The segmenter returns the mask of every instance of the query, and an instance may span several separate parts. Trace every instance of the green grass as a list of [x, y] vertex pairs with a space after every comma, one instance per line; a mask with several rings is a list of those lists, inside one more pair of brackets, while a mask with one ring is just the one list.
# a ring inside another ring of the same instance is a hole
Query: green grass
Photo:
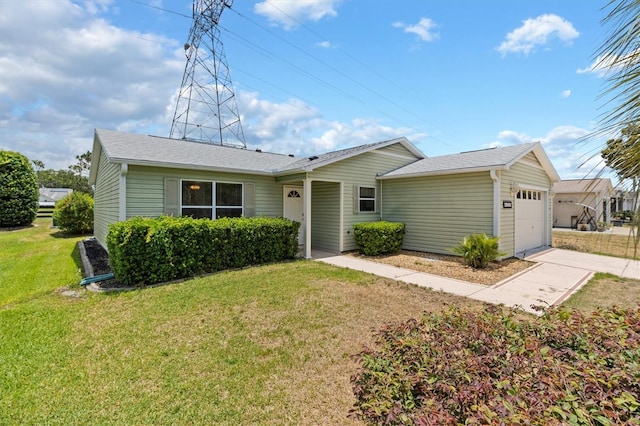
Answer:
[[28, 266], [43, 269], [31, 252], [49, 252], [64, 274], [46, 274], [29, 279], [34, 290], [25, 291], [23, 286], [2, 283], [3, 297], [0, 314], [0, 424], [108, 424], [113, 425], [270, 424], [358, 424], [346, 418], [354, 401], [349, 380], [356, 367], [351, 357], [371, 340], [371, 330], [387, 322], [419, 317], [424, 310], [438, 311], [453, 303], [482, 308], [481, 303], [311, 261], [299, 261], [226, 272], [159, 287], [114, 294], [94, 294], [75, 286], [84, 295], [78, 299], [64, 296], [56, 289], [79, 281], [72, 253], [77, 239], [56, 239], [54, 230], [41, 226], [0, 233], [0, 245], [12, 245], [13, 256], [26, 258], [19, 267], [3, 259], [3, 270], [11, 270], [15, 281], [38, 275], [23, 270]]
[[[557, 248], [566, 249], [590, 253], [618, 257], [633, 259], [635, 242], [633, 238], [626, 236], [613, 234], [602, 232], [580, 232], [560, 231], [554, 230], [552, 246]], [[636, 253], [640, 253], [639, 248]]]
[[84, 238], [75, 236], [71, 237], [51, 228], [51, 219], [37, 219], [32, 227], [10, 230], [0, 230], [0, 306], [45, 294], [58, 287], [65, 285], [77, 285], [81, 279], [79, 255], [76, 242]]
[[[36, 227], [0, 232], [1, 261], [0, 344], [0, 424], [35, 425], [104, 424], [114, 425], [273, 424], [307, 425], [328, 424], [359, 424], [346, 417], [354, 402], [350, 380], [356, 368], [352, 356], [372, 341], [372, 329], [378, 329], [385, 323], [420, 317], [424, 311], [438, 312], [453, 305], [482, 309], [482, 303], [312, 261], [299, 261], [226, 272], [153, 288], [113, 294], [96, 294], [80, 289], [75, 248], [77, 238], [63, 238], [41, 221]], [[56, 290], [71, 285], [83, 294], [80, 298], [68, 298]]]
[[596, 273], [592, 279], [562, 305], [564, 307], [570, 309], [576, 309], [585, 313], [589, 313], [596, 310], [600, 307], [611, 307], [615, 305], [621, 307], [629, 309], [640, 307], [640, 279], [634, 279], [622, 278], [612, 274], [602, 273]]

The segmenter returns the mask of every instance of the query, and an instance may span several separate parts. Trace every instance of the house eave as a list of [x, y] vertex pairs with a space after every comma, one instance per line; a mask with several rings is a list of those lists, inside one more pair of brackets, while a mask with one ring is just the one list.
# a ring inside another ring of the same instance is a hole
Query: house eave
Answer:
[[471, 168], [463, 168], [442, 170], [423, 172], [411, 173], [396, 175], [386, 176], [388, 175], [382, 175], [377, 177], [378, 180], [383, 180], [400, 179], [421, 177], [438, 176], [460, 174], [472, 173], [479, 172], [487, 172], [507, 169], [502, 165], [496, 165], [494, 166], [487, 166]]
[[121, 164], [125, 163], [131, 166], [152, 167], [190, 170], [214, 172], [221, 172], [239, 174], [247, 174], [265, 176], [274, 176], [274, 171], [263, 171], [230, 167], [211, 166], [197, 165], [181, 163], [162, 162], [154, 161], [135, 160], [124, 158], [109, 158], [109, 162]]

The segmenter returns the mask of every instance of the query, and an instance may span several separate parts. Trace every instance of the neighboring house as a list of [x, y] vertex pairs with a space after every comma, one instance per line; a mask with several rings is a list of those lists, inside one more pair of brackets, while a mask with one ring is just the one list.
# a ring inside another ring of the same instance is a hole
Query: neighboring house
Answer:
[[339, 252], [356, 249], [352, 229], [354, 223], [384, 219], [401, 221], [407, 224], [406, 249], [446, 253], [467, 234], [483, 232], [501, 237], [501, 249], [511, 256], [520, 251], [551, 244], [551, 205], [549, 196], [552, 185], [559, 177], [539, 143], [527, 144], [431, 158], [427, 158], [405, 138], [364, 145], [306, 158], [302, 158], [224, 146], [96, 129], [89, 182], [95, 185], [95, 237], [104, 246], [109, 224], [136, 216], [185, 215], [214, 218], [228, 216], [282, 216], [301, 222], [300, 239], [306, 257], [311, 258], [311, 248]]
[[637, 196], [635, 192], [622, 189], [616, 188], [615, 193], [611, 200], [611, 212], [633, 211], [637, 210], [636, 203]]
[[596, 179], [586, 179], [564, 180], [555, 183], [553, 187], [554, 195], [553, 211], [554, 219], [554, 227], [577, 228], [579, 224], [588, 224], [594, 231], [598, 222], [605, 222], [609, 223], [611, 219], [610, 200], [615, 194], [610, 179], [606, 178], [598, 178]]
[[54, 207], [57, 201], [58, 201], [73, 192], [73, 190], [69, 188], [39, 188], [39, 207]]

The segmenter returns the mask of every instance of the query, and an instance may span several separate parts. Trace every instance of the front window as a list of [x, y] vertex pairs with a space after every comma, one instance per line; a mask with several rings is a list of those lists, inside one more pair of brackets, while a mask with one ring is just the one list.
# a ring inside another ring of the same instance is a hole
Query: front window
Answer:
[[359, 212], [376, 212], [376, 187], [359, 187]]
[[240, 217], [243, 213], [243, 185], [236, 183], [213, 182], [207, 181], [192, 181], [184, 180], [182, 183], [182, 197], [181, 201], [182, 207], [181, 212], [182, 216], [190, 216], [196, 218], [207, 218], [212, 219], [226, 217]]

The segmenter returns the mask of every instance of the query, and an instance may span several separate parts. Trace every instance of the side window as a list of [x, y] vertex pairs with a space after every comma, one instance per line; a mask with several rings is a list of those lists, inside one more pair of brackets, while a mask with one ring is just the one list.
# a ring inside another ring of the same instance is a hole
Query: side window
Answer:
[[234, 183], [224, 183], [218, 182], [216, 185], [216, 203], [215, 207], [216, 211], [215, 218], [230, 217], [241, 217], [243, 213], [243, 185]]
[[358, 187], [358, 198], [359, 212], [376, 212], [376, 187]]
[[243, 215], [243, 184], [239, 183], [231, 183], [204, 181], [199, 181], [183, 180], [181, 186], [181, 215], [196, 218], [206, 218], [213, 219], [225, 217], [239, 217]]
[[212, 186], [212, 182], [192, 181], [182, 180], [181, 203], [182, 207], [181, 212], [181, 216], [190, 216], [194, 218], [212, 218], [213, 209]]

